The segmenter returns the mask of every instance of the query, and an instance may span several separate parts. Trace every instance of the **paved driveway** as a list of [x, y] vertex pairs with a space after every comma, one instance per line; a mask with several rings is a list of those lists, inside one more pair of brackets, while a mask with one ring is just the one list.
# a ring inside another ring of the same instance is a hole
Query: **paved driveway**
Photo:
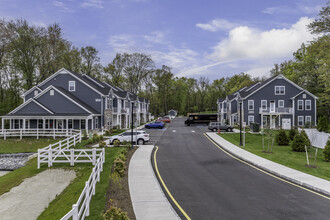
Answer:
[[[184, 127], [184, 117], [173, 121], [161, 137], [157, 145], [159, 149], [157, 153], [157, 162], [159, 171], [161, 176], [172, 195], [191, 219], [329, 219], [330, 213], [330, 200], [317, 195], [282, 181], [270, 176], [234, 159], [214, 146], [203, 134], [203, 130], [196, 126]], [[185, 219], [179, 210], [174, 206], [180, 216]]]

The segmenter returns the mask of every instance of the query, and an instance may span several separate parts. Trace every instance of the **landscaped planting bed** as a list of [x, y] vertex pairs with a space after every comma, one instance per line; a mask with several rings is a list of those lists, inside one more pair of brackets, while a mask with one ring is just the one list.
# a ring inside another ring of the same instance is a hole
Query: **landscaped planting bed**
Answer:
[[[267, 153], [263, 152], [262, 139], [262, 134], [254, 134], [246, 133], [246, 143], [244, 149], [252, 153], [262, 157], [286, 166], [321, 178], [328, 180], [330, 180], [330, 162], [326, 162], [324, 159], [323, 150], [318, 148], [318, 152], [316, 160], [316, 168], [305, 166], [307, 165], [305, 152], [296, 152], [292, 151], [291, 145], [292, 141], [289, 142], [289, 145], [283, 146], [279, 146], [274, 140], [274, 145], [272, 149], [272, 153]], [[221, 133], [220, 136], [239, 147], [240, 139], [240, 133]], [[309, 155], [314, 156], [315, 152], [315, 148], [309, 150]], [[265, 148], [268, 149], [267, 139], [265, 137]], [[310, 163], [314, 162], [313, 158], [310, 158]], [[275, 134], [274, 139], [275, 141]]]

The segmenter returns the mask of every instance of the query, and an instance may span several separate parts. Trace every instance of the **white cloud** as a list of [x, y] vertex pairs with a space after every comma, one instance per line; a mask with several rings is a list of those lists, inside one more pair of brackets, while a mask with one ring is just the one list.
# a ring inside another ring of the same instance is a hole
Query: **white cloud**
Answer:
[[264, 77], [262, 76], [269, 77], [270, 75], [270, 71], [273, 67], [273, 65], [266, 65], [268, 66], [263, 66], [253, 67], [245, 72], [246, 73], [252, 76], [253, 77]]
[[306, 6], [308, 5], [297, 4], [296, 7], [283, 6], [267, 7], [266, 9], [262, 10], [262, 13], [273, 15], [274, 14], [296, 14], [300, 13], [311, 14], [316, 14], [321, 10], [322, 6], [320, 5]]
[[215, 19], [211, 21], [211, 22], [203, 24], [204, 23], [197, 23], [196, 26], [200, 28], [208, 31], [215, 32], [221, 30], [229, 30], [234, 28], [239, 25], [236, 24], [231, 22], [230, 22], [224, 19]]
[[230, 62], [235, 60], [254, 59], [261, 60], [270, 59], [292, 55], [293, 52], [299, 48], [302, 43], [313, 39], [313, 36], [306, 30], [306, 25], [310, 23], [313, 20], [304, 16], [296, 23], [292, 25], [289, 29], [285, 28], [281, 29], [274, 29], [266, 31], [251, 28], [247, 26], [242, 26], [235, 28], [229, 32], [229, 37], [219, 42], [213, 49], [213, 53], [208, 56], [211, 60], [218, 61], [226, 61]]
[[136, 43], [133, 37], [133, 36], [122, 34], [124, 35], [115, 35], [110, 37], [107, 44], [112, 47], [113, 47], [113, 49], [120, 53], [125, 52], [132, 49], [136, 46]]
[[165, 33], [161, 31], [155, 31], [153, 32], [149, 35], [145, 35], [143, 36], [145, 40], [146, 40], [152, 43], [161, 44], [167, 44], [168, 42], [165, 38]]
[[103, 4], [102, 0], [85, 0], [81, 5], [82, 7], [89, 8], [87, 7], [94, 8], [99, 8], [99, 9], [103, 8]]

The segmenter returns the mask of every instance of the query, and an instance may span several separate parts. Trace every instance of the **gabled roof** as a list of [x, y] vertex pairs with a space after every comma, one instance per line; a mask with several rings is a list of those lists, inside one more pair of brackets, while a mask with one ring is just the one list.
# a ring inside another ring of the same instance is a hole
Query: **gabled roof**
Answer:
[[298, 94], [293, 97], [290, 98], [293, 99], [294, 99], [298, 96], [303, 93], [307, 93], [308, 94], [316, 99], [318, 99], [318, 97], [317, 97], [311, 93], [306, 90], [302, 90], [302, 91], [298, 93]]
[[51, 85], [45, 89], [40, 93], [36, 96], [34, 97], [36, 100], [47, 92], [51, 89], [53, 89], [60, 93], [61, 94], [70, 101], [82, 109], [91, 114], [99, 114], [99, 112], [98, 112], [85, 103], [81, 101], [81, 100], [74, 96], [69, 92], [68, 92], [64, 89], [60, 87], [56, 87], [52, 85]]
[[29, 90], [22, 94], [22, 97], [26, 96], [26, 95], [35, 89], [39, 89], [37, 90], [42, 91], [42, 89], [41, 89], [37, 86], [33, 86], [33, 87], [29, 89]]
[[29, 104], [29, 103], [33, 102], [39, 106], [50, 114], [54, 114], [54, 112], [53, 112], [49, 109], [43, 105], [33, 98], [30, 98], [30, 99], [19, 106], [7, 114], [7, 115], [11, 115], [23, 108]]

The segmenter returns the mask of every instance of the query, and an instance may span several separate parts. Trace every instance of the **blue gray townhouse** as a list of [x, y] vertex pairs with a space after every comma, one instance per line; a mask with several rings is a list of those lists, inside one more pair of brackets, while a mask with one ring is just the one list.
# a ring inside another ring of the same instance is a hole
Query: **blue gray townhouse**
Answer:
[[103, 129], [109, 129], [114, 127], [127, 128], [131, 125], [131, 120], [132, 102], [134, 105], [134, 121], [138, 124], [143, 123], [148, 121], [150, 116], [149, 110], [149, 100], [145, 99], [108, 83], [103, 82], [93, 77], [87, 75], [74, 72], [62, 68], [41, 83], [25, 92], [22, 96], [24, 102], [6, 115], [2, 116], [2, 129], [4, 129], [4, 123], [9, 121], [10, 129], [84, 129], [88, 131]]
[[[259, 123], [261, 128], [278, 128], [289, 129], [293, 126], [303, 126], [307, 125], [316, 126], [316, 114], [317, 110], [316, 107], [317, 97], [280, 74], [268, 79], [263, 82], [259, 82], [247, 87], [245, 87], [233, 93], [233, 94], [217, 100], [218, 114], [218, 121], [222, 122], [226, 122], [231, 125], [240, 124], [240, 115], [242, 111], [242, 118], [243, 124], [250, 125], [251, 122]], [[243, 109], [240, 112], [240, 102]]]

